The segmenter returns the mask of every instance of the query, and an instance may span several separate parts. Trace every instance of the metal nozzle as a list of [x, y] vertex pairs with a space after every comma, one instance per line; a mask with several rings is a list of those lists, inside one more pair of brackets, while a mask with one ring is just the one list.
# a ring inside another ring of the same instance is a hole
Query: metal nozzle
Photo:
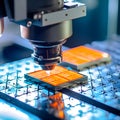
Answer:
[[32, 26], [28, 28], [23, 26], [21, 26], [21, 35], [23, 38], [27, 38], [34, 46], [34, 54], [33, 52], [32, 56], [34, 60], [34, 61], [42, 67], [42, 69], [47, 70], [52, 70], [55, 66], [56, 64], [61, 62], [62, 60], [62, 45], [66, 40], [68, 38], [72, 35], [72, 21], [70, 20], [59, 23], [50, 26], [42, 27]]
[[42, 69], [46, 70], [50, 70], [54, 69], [54, 68], [56, 64], [61, 62], [62, 61], [62, 57], [61, 55], [62, 49], [61, 51], [62, 47], [62, 44], [60, 44], [54, 45], [54, 42], [53, 45], [50, 46], [35, 46], [34, 49], [34, 54], [33, 52], [32, 56], [34, 60], [37, 64], [41, 65]]
[[1, 18], [0, 21], [0, 37], [1, 37], [4, 30], [4, 18]]
[[42, 70], [44, 70], [49, 71], [54, 69], [56, 65], [57, 64], [53, 64], [49, 65], [41, 65]]

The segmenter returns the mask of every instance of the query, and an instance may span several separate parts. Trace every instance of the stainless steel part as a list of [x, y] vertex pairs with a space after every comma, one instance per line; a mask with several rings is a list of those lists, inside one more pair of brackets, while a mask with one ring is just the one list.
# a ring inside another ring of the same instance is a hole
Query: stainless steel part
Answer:
[[0, 36], [1, 36], [4, 30], [4, 18], [1, 18], [0, 21]]

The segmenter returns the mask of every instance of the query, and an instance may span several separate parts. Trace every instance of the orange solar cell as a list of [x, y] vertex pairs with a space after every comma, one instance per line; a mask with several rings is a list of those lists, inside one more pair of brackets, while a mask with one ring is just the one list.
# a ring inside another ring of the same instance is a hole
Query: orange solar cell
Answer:
[[29, 73], [30, 76], [35, 77], [35, 75], [36, 75], [38, 79], [44, 78], [45, 77], [50, 75], [45, 72], [47, 71], [41, 71], [41, 75], [39, 72], [40, 71], [37, 71]]
[[83, 75], [71, 70], [68, 70], [68, 69], [61, 66], [56, 66], [56, 68], [49, 73], [51, 74], [47, 74], [44, 70], [40, 70], [26, 74], [25, 73], [25, 77], [29, 80], [41, 83], [41, 85], [52, 88], [56, 90], [57, 89], [61, 89], [61, 88], [70, 86], [74, 83], [72, 82], [77, 83], [86, 83], [87, 81], [87, 77], [84, 75]]
[[70, 81], [82, 78], [84, 76], [75, 72], [67, 71], [67, 75], [66, 72], [59, 73], [58, 76], [62, 77], [68, 80], [69, 81]]
[[81, 56], [77, 56], [76, 58], [75, 54], [71, 53], [68, 51], [64, 52], [63, 53], [63, 61], [65, 62], [69, 62], [76, 65], [81, 64], [83, 64], [90, 61], [90, 60], [85, 58]]
[[67, 71], [67, 69], [63, 67], [59, 66], [55, 66], [55, 68], [49, 72], [52, 74], [57, 74], [61, 72]]
[[68, 80], [62, 77], [56, 75], [52, 75], [47, 77], [46, 77], [40, 80], [50, 83], [48, 84], [50, 84], [54, 86], [58, 86], [67, 82], [68, 82]]
[[[38, 79], [45, 78], [43, 77], [49, 76], [49, 74], [44, 70], [40, 70], [42, 71], [37, 71], [29, 73], [29, 75], [35, 77], [35, 75], [36, 75]], [[61, 73], [60, 72], [66, 71], [68, 70], [63, 67], [57, 66], [52, 70], [50, 71], [50, 75]]]
[[63, 51], [63, 61], [70, 65], [72, 66], [70, 67], [72, 67], [79, 70], [79, 69], [83, 69], [84, 67], [88, 67], [92, 65], [97, 64], [101, 62], [106, 62], [111, 60], [111, 58], [109, 54], [104, 52], [100, 51], [90, 48], [89, 48], [85, 46], [78, 46], [80, 47], [76, 47], [65, 51]]

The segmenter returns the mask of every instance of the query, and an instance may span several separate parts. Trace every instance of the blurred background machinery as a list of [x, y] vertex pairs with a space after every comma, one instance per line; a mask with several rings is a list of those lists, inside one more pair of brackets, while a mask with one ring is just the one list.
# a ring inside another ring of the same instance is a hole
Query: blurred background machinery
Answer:
[[[75, 20], [74, 21], [73, 28], [74, 34], [67, 43], [66, 45], [69, 45], [67, 46], [72, 47], [83, 44], [90, 43], [93, 41], [99, 41], [104, 40], [115, 35], [119, 33], [117, 30], [119, 27], [119, 21], [120, 17], [118, 17], [118, 14], [120, 14], [118, 11], [118, 1], [120, 5], [120, 2], [117, 0], [106, 0], [103, 2], [99, 0], [81, 0], [84, 1], [87, 7], [87, 16], [84, 18], [79, 19]], [[72, 41], [72, 45], [71, 43]]]

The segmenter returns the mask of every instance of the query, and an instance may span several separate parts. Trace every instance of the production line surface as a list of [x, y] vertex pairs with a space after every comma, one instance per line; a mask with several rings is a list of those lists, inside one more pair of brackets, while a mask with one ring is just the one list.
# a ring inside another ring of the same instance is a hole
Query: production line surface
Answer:
[[[53, 99], [53, 97], [52, 98], [50, 97], [55, 95], [57, 94], [48, 90], [43, 87], [39, 84], [34, 84], [36, 83], [29, 81], [29, 83], [23, 75], [40, 69], [39, 66], [35, 65], [31, 59], [32, 58], [28, 58], [10, 63], [5, 64], [0, 67], [0, 97], [5, 99], [10, 102], [31, 112], [42, 118], [46, 118], [46, 114], [51, 120], [51, 117], [55, 116], [58, 118], [69, 120], [87, 119], [88, 120], [98, 120], [102, 118], [102, 119], [107, 120], [119, 120], [120, 118], [120, 63], [120, 56], [119, 58], [120, 52], [119, 53], [120, 46], [120, 41], [116, 39], [116, 41], [103, 42], [102, 45], [99, 43], [95, 42], [91, 45], [87, 45], [87, 46], [108, 52], [112, 57], [112, 62], [108, 63], [103, 62], [99, 65], [95, 65], [84, 69], [78, 72], [80, 73], [88, 76], [88, 84], [82, 85], [74, 85], [73, 87], [67, 88], [67, 90], [60, 91], [63, 92], [60, 96], [61, 98]], [[94, 103], [94, 105], [90, 105], [90, 103], [95, 102], [95, 100], [97, 104], [102, 103], [103, 107], [102, 105], [99, 109]], [[75, 95], [79, 96], [83, 95], [86, 99], [83, 101]], [[113, 115], [113, 112], [107, 111], [109, 107], [114, 110], [115, 110]], [[89, 103], [89, 104], [85, 102], [88, 97]], [[109, 47], [110, 45], [111, 44], [114, 46]]]

